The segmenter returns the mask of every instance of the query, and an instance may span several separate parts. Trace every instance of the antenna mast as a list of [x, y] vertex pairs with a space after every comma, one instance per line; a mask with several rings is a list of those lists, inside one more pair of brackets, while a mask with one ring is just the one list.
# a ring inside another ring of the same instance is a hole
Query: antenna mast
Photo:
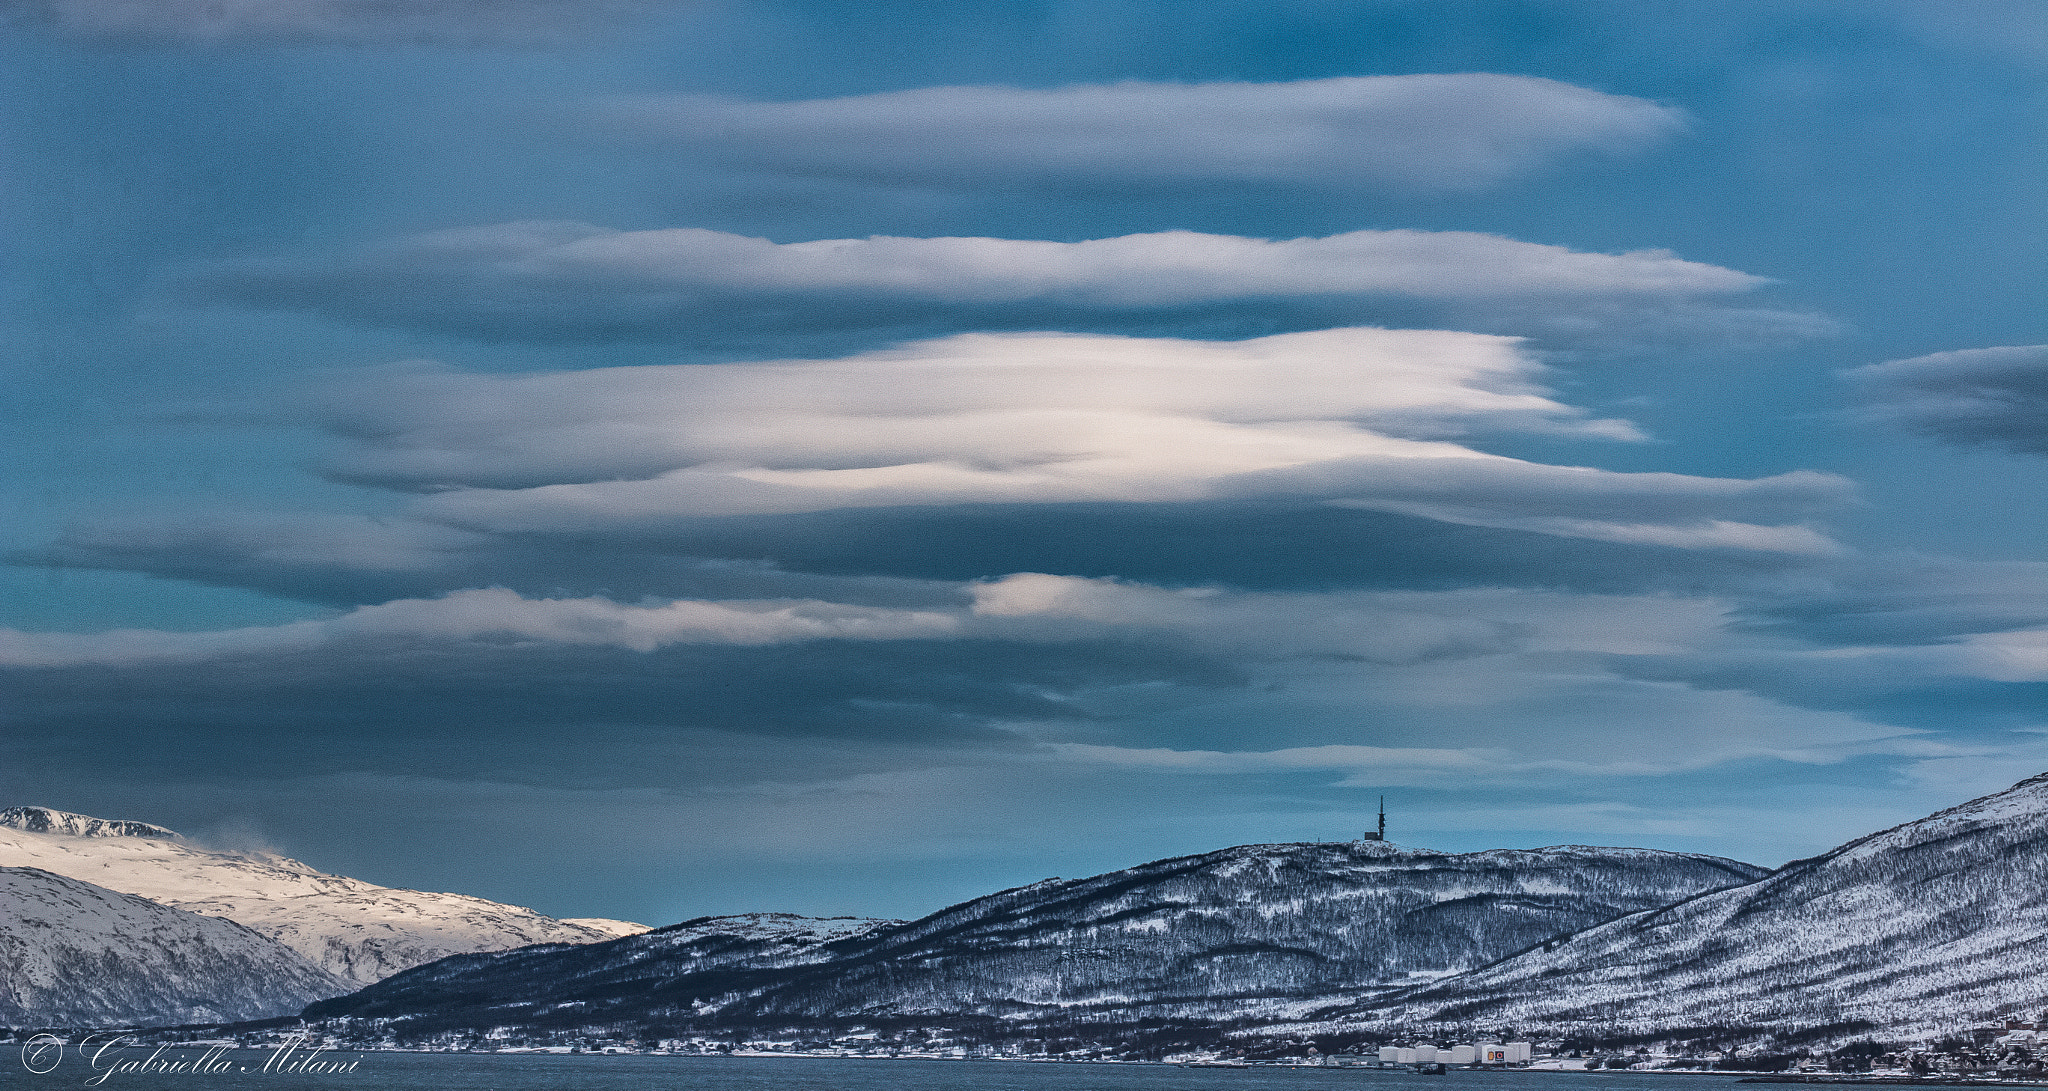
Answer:
[[1377, 832], [1367, 831], [1361, 835], [1361, 842], [1385, 841], [1386, 821], [1384, 797], [1382, 794], [1380, 801]]

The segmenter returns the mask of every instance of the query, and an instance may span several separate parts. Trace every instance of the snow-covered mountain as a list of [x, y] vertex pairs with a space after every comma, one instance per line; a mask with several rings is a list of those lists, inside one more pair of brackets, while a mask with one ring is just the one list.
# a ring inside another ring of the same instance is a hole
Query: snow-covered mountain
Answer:
[[1794, 862], [1759, 881], [1618, 920], [1408, 996], [1397, 1006], [1365, 1005], [1375, 1018], [1396, 1021], [1511, 1023], [1521, 1028], [1594, 1025], [1649, 1032], [1696, 1027], [1857, 1028], [1900, 1037], [1952, 1032], [2005, 1016], [2037, 1016], [2048, 1007], [2048, 773], [1935, 815], [1858, 839], [1821, 856]]
[[645, 925], [600, 919], [557, 920], [527, 909], [463, 895], [395, 889], [321, 872], [295, 860], [266, 853], [210, 851], [166, 829], [144, 823], [102, 820], [39, 807], [19, 807], [0, 811], [0, 866], [38, 868], [198, 914], [232, 920], [279, 942], [356, 987], [452, 954], [508, 949], [538, 943], [591, 943], [645, 931]]
[[793, 956], [800, 952], [809, 952], [826, 944], [852, 938], [885, 927], [901, 925], [905, 921], [847, 916], [827, 918], [808, 917], [785, 913], [767, 912], [696, 918], [645, 933], [643, 941], [635, 946], [645, 950], [674, 949], [712, 939], [735, 939], [751, 943], [771, 944], [785, 949]]
[[231, 921], [186, 912], [36, 868], [0, 867], [0, 1026], [98, 1026], [137, 1023], [171, 1024], [265, 1018], [293, 1014], [311, 1001], [344, 993], [353, 987], [279, 943]]
[[[902, 921], [854, 917], [810, 918], [781, 912], [698, 918], [607, 943], [576, 946], [554, 945], [453, 957], [402, 973], [357, 996], [343, 997], [307, 1009], [309, 1018], [343, 1014], [372, 1017], [405, 1015], [434, 1028], [480, 1025], [470, 1020], [477, 1002], [497, 1010], [505, 1000], [522, 1009], [578, 1010], [594, 995], [628, 996], [659, 991], [671, 980], [753, 980], [791, 968], [829, 961], [844, 944], [872, 932], [902, 925]], [[542, 994], [574, 997], [556, 1002], [535, 1000]], [[480, 982], [490, 995], [478, 993]]]
[[0, 811], [0, 824], [30, 832], [86, 837], [134, 837], [178, 840], [180, 835], [164, 827], [140, 822], [120, 820], [106, 820], [40, 807], [17, 807]]
[[834, 1028], [850, 1024], [1060, 1026], [1153, 1019], [1228, 1023], [1273, 1020], [1362, 985], [1395, 986], [1469, 969], [1553, 936], [1625, 914], [1756, 878], [1764, 869], [1714, 857], [1580, 846], [1456, 855], [1366, 842], [1248, 846], [1168, 860], [1081, 880], [1050, 880], [971, 901], [914, 922], [863, 926], [817, 945], [780, 946], [699, 921], [580, 950], [535, 950], [439, 963], [317, 1006], [307, 1014], [399, 1018], [415, 1028], [610, 1021], [673, 1030], [736, 1027]]

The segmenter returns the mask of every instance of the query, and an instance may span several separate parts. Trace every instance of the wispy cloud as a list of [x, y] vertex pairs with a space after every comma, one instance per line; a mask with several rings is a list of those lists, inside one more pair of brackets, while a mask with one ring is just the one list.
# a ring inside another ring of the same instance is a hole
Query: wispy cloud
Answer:
[[714, 602], [674, 601], [650, 605], [626, 605], [602, 599], [529, 599], [505, 588], [458, 591], [434, 600], [401, 600], [361, 607], [331, 619], [207, 632], [120, 630], [94, 634], [40, 633], [0, 629], [0, 666], [59, 667], [164, 662], [192, 662], [250, 654], [293, 653], [351, 641], [372, 640], [478, 641], [600, 646], [647, 652], [672, 644], [698, 643], [749, 646], [823, 639], [886, 640], [950, 635], [960, 628], [956, 617], [937, 612], [881, 609], [820, 602]]
[[[638, 737], [638, 727], [877, 739], [914, 733], [1002, 750], [1036, 738], [1063, 761], [1174, 773], [1324, 773], [1332, 784], [1528, 783], [1532, 777], [1657, 775], [1754, 759], [1828, 765], [1861, 755], [1946, 756], [1957, 751], [1899, 728], [1833, 710], [1805, 708], [1714, 679], [1651, 678], [1635, 661], [1704, 663], [1744, 654], [1786, 673], [1827, 652], [1769, 648], [1728, 629], [1723, 600], [1502, 591], [1257, 593], [1023, 573], [958, 586], [950, 604], [911, 609], [836, 602], [562, 599], [489, 588], [362, 607], [325, 619], [211, 632], [117, 631], [83, 634], [0, 631], [0, 656], [26, 706], [74, 717], [90, 706], [114, 716], [141, 694], [180, 694], [175, 713], [266, 724], [317, 713], [341, 679], [362, 697], [333, 729], [367, 743], [416, 722], [464, 723], [523, 740], [575, 724], [607, 736]], [[2038, 633], [1951, 646], [1882, 651], [1883, 670], [1910, 682], [2040, 660]], [[1205, 745], [1220, 724], [1241, 725], [1264, 745]], [[136, 679], [88, 700], [74, 679]], [[167, 713], [162, 709], [132, 729], [148, 736]], [[1532, 736], [1546, 740], [1541, 754], [1518, 753]], [[510, 751], [495, 757], [519, 766], [532, 759]]]
[[1939, 644], [1969, 634], [2038, 628], [2048, 624], [2048, 563], [2033, 561], [1984, 561], [1912, 554], [1859, 557], [1830, 568], [1821, 579], [1805, 579], [1778, 586], [1741, 606], [1735, 622], [1742, 628], [1834, 646]]
[[1765, 279], [1661, 252], [1587, 253], [1478, 233], [1390, 230], [1279, 240], [1177, 231], [1070, 242], [976, 237], [828, 239], [790, 244], [702, 229], [615, 231], [572, 222], [520, 222], [440, 231], [316, 259], [242, 261], [200, 272], [180, 284], [184, 300], [310, 312], [349, 321], [433, 330], [492, 340], [721, 339], [917, 327], [1056, 328], [1172, 323], [1221, 305], [1270, 322], [1324, 327], [1364, 323], [1392, 307], [1427, 305], [1460, 327], [1531, 332], [1664, 329], [1674, 336], [1812, 337], [1830, 326], [1817, 316], [1758, 308], [1730, 308], [1719, 298], [1756, 289]]
[[758, 102], [690, 95], [614, 100], [594, 110], [595, 118], [616, 130], [740, 166], [797, 174], [999, 190], [1117, 186], [1181, 187], [1213, 181], [1466, 190], [1492, 185], [1567, 154], [1632, 150], [1680, 128], [1684, 117], [1674, 108], [1545, 79], [1477, 73], [1333, 78], [1282, 83], [1123, 83], [1044, 89], [985, 86], [938, 87], [799, 102]]
[[1057, 744], [1052, 750], [1065, 761], [1155, 772], [1244, 777], [1275, 773], [1321, 773], [1333, 775], [1337, 787], [1397, 787], [1504, 786], [1563, 776], [1623, 777], [1658, 776], [1762, 757], [1802, 764], [1824, 765], [1874, 753], [1943, 759], [1962, 751], [1891, 728], [1826, 714], [1803, 714], [1764, 703], [1707, 697], [1701, 704], [1768, 716], [1774, 729], [1785, 733], [1775, 741], [1743, 733], [1719, 742], [1675, 735], [1665, 737], [1659, 754], [1624, 744], [1620, 751], [1590, 751], [1564, 755], [1526, 745], [1458, 748], [1385, 747], [1342, 744], [1267, 750], [1192, 750], [1122, 747], [1075, 743]]
[[1856, 386], [1870, 417], [1955, 443], [2001, 447], [2030, 454], [2048, 454], [2048, 345], [1958, 350], [1850, 369], [1841, 374]]
[[[487, 644], [500, 647], [587, 646], [647, 653], [679, 643], [752, 647], [826, 640], [867, 641], [969, 639], [1040, 643], [1146, 636], [1254, 658], [1338, 657], [1346, 661], [1396, 664], [1515, 651], [1537, 626], [1490, 615], [1541, 617], [1546, 629], [1560, 619], [1542, 601], [1503, 592], [1487, 598], [1347, 592], [1279, 595], [1206, 588], [1174, 589], [1119, 580], [1018, 573], [949, 587], [946, 601], [921, 608], [819, 600], [671, 600], [623, 603], [602, 597], [529, 597], [504, 588], [462, 590], [429, 599], [403, 599], [358, 607], [324, 619], [214, 631], [115, 630], [98, 633], [53, 633], [0, 629], [0, 666], [35, 668], [194, 662], [250, 655], [284, 655], [353, 644]], [[1673, 603], [1631, 618], [1647, 629], [1669, 629]]]

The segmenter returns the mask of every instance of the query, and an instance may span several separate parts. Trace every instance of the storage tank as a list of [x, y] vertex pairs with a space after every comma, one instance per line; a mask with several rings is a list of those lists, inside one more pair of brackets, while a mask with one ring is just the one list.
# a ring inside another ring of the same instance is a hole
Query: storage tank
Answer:
[[1529, 1041], [1506, 1043], [1507, 1057], [1508, 1063], [1525, 1064], [1529, 1062], [1533, 1055], [1533, 1045]]
[[1462, 1044], [1451, 1047], [1448, 1051], [1440, 1052], [1440, 1059], [1450, 1064], [1467, 1065], [1474, 1063], [1476, 1055], [1476, 1046], [1469, 1044]]
[[1396, 1050], [1396, 1062], [1400, 1064], [1417, 1064], [1417, 1051], [1412, 1047], [1403, 1047]]
[[1434, 1045], [1417, 1045], [1414, 1049], [1416, 1056], [1416, 1063], [1423, 1064], [1432, 1064], [1438, 1062], [1438, 1051]]
[[1381, 1063], [1386, 1064], [1398, 1063], [1399, 1048], [1391, 1046], [1385, 1046], [1380, 1048], [1378, 1055]]
[[1476, 1056], [1475, 1063], [1486, 1065], [1499, 1065], [1507, 1063], [1507, 1052], [1505, 1047], [1499, 1043], [1480, 1042], [1475, 1044]]

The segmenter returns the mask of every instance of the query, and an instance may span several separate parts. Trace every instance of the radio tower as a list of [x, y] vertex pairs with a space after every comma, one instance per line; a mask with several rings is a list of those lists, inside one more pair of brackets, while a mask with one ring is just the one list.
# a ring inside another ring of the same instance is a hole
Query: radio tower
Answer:
[[1386, 825], [1386, 816], [1383, 794], [1380, 798], [1377, 832], [1367, 832], [1362, 835], [1361, 840], [1366, 841], [1385, 841]]

